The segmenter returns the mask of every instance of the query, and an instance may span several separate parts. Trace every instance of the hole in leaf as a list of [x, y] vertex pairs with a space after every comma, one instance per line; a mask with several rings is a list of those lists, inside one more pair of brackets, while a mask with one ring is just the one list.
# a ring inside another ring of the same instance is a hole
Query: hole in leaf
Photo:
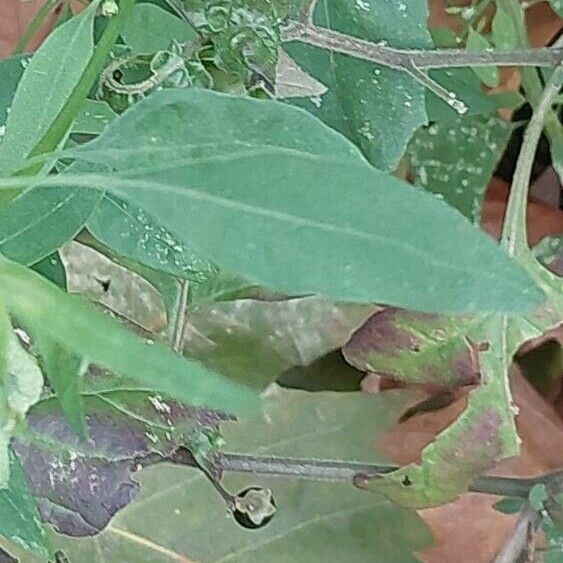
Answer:
[[268, 524], [276, 512], [276, 505], [275, 500], [270, 490], [259, 487], [249, 487], [236, 495], [235, 500], [235, 505], [232, 513], [238, 524], [247, 529], [258, 529], [263, 527]]

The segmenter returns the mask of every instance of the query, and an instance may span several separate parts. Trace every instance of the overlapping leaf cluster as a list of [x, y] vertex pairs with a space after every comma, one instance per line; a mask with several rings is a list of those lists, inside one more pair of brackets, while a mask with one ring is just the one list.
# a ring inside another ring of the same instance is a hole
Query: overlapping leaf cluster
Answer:
[[[78, 536], [97, 534], [139, 491], [135, 474], [141, 467], [198, 455], [197, 444], [213, 445], [221, 424], [260, 405], [259, 393], [277, 379], [310, 390], [313, 373], [353, 376], [353, 383], [334, 383], [339, 389], [357, 388], [357, 374], [339, 358], [341, 346], [348, 362], [362, 371], [376, 371], [408, 383], [478, 384], [462, 417], [423, 452], [422, 463], [378, 480], [373, 487], [405, 505], [423, 506], [449, 500], [498, 459], [518, 451], [507, 376], [509, 362], [520, 344], [559, 322], [562, 309], [560, 287], [528, 257], [519, 264], [452, 207], [478, 222], [484, 189], [511, 129], [492, 114], [506, 102], [483, 95], [480, 82], [491, 77], [468, 69], [432, 72], [432, 76], [467, 102], [469, 113], [461, 118], [407, 73], [297, 42], [281, 46], [281, 27], [300, 12], [300, 3], [264, 0], [228, 0], [138, 3], [123, 0], [110, 18], [99, 0], [53, 31], [36, 55], [0, 60], [0, 115], [5, 121], [0, 149], [0, 478], [1, 534], [45, 558], [51, 549], [21, 470], [26, 473], [43, 519], [62, 533]], [[286, 510], [260, 544], [225, 523], [224, 541], [201, 543], [220, 509], [197, 474], [189, 480], [173, 513], [153, 496], [168, 474], [159, 470], [146, 476], [148, 491], [97, 539], [99, 555], [143, 560], [142, 549], [154, 544], [171, 557], [179, 550], [204, 561], [271, 557], [280, 538], [332, 560], [363, 560], [384, 540], [406, 561], [427, 542], [427, 533], [414, 513], [342, 486], [337, 502], [318, 485], [286, 483], [279, 486]], [[379, 398], [277, 391], [269, 397], [265, 415], [235, 423], [229, 446], [243, 451], [368, 460], [374, 428], [389, 426], [412, 397], [400, 392]], [[74, 238], [148, 281], [160, 293], [168, 319], [168, 334], [135, 334], [79, 297], [66, 294], [64, 264], [57, 253]], [[431, 48], [426, 2], [318, 1], [313, 19], [318, 26], [402, 48]], [[285, 77], [280, 48], [325, 89], [308, 97], [270, 100]], [[189, 510], [190, 534], [146, 530], [132, 514], [144, 502], [168, 519]], [[386, 534], [374, 536], [370, 519], [410, 521], [406, 548]], [[89, 541], [51, 538], [80, 559]], [[390, 174], [403, 161], [422, 190]], [[175, 353], [165, 345], [164, 336], [183, 345]], [[396, 307], [375, 313], [374, 303]], [[435, 36], [436, 44], [447, 44], [452, 38]]]

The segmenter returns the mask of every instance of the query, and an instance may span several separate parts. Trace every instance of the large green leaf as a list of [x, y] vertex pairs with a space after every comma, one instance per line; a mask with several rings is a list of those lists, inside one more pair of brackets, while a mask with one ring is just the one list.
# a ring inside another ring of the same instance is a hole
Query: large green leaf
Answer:
[[254, 388], [263, 389], [285, 370], [299, 366], [307, 366], [322, 356], [342, 346], [353, 332], [375, 309], [371, 306], [335, 303], [315, 297], [279, 301], [240, 300], [214, 304], [204, 304], [190, 310], [184, 352], [189, 357], [196, 359], [214, 371], [226, 374]]
[[[107, 128], [100, 138], [71, 152], [75, 157], [98, 163], [99, 172], [81, 171], [33, 180], [37, 185], [102, 186], [141, 207], [189, 248], [258, 284], [292, 294], [320, 293], [340, 301], [383, 302], [426, 311], [516, 310], [537, 304], [542, 297], [521, 268], [505, 256], [488, 236], [476, 230], [459, 214], [435, 198], [369, 166], [350, 143], [307, 113], [278, 102], [244, 99], [191, 89], [158, 92], [132, 108]], [[483, 263], [496, 265], [483, 271]], [[1, 183], [10, 188], [8, 178]]]
[[182, 43], [194, 40], [197, 36], [195, 30], [184, 21], [153, 4], [140, 3], [136, 6], [131, 18], [126, 22], [122, 32], [122, 37], [127, 45], [136, 53], [151, 54], [169, 47], [173, 40]]
[[145, 341], [121, 327], [112, 319], [90, 307], [88, 303], [76, 296], [70, 296], [24, 267], [2, 258], [0, 264], [0, 298], [4, 300], [9, 311], [27, 330], [32, 336], [37, 332], [50, 338], [69, 352], [140, 382], [148, 389], [163, 392], [186, 403], [236, 410], [249, 408], [258, 404], [258, 399], [248, 390], [216, 375], [193, 363], [188, 362], [160, 344]]
[[[329, 563], [377, 561], [412, 562], [417, 560], [413, 552], [426, 546], [432, 541], [428, 531], [415, 512], [398, 508], [381, 498], [363, 494], [348, 484], [301, 481], [297, 479], [263, 478], [256, 476], [227, 476], [225, 483], [233, 492], [254, 484], [272, 489], [278, 510], [272, 521], [262, 529], [251, 531], [241, 528], [230, 518], [225, 517], [225, 504], [202, 475], [186, 468], [159, 466], [157, 471], [148, 470], [141, 475], [142, 491], [139, 499], [121, 512], [100, 535], [93, 539], [74, 540], [62, 537], [53, 539], [57, 548], [62, 548], [72, 560], [100, 563], [108, 559], [140, 563], [176, 561], [225, 562], [263, 562], [325, 561]], [[368, 396], [357, 393], [345, 395], [332, 393], [310, 394], [278, 391], [268, 400], [264, 414], [241, 424], [230, 425], [225, 434], [230, 447], [240, 452], [281, 455], [374, 460], [372, 442], [393, 423], [412, 394], [394, 390], [382, 396]], [[156, 520], [167, 523], [161, 526], [153, 525]]]
[[102, 197], [102, 191], [93, 189], [75, 189], [55, 186], [47, 189], [29, 189], [18, 194], [0, 213], [0, 252], [9, 258], [28, 265], [35, 263], [54, 252], [81, 229]]
[[415, 183], [438, 195], [476, 224], [480, 223], [482, 206], [486, 190], [495, 167], [503, 153], [512, 131], [510, 124], [496, 117], [467, 116], [459, 116], [444, 122], [437, 122], [418, 131], [410, 143], [407, 153], [409, 157]]
[[93, 53], [93, 25], [98, 2], [94, 2], [86, 10], [53, 31], [30, 61], [18, 85], [6, 126], [6, 132], [0, 147], [0, 169], [11, 171], [26, 158], [48, 130], [72, 93]]
[[[390, 171], [395, 169], [412, 134], [427, 121], [424, 87], [406, 73], [350, 57], [307, 45], [296, 43], [283, 46], [291, 57], [306, 71], [328, 88], [327, 93], [317, 98], [292, 101], [313, 113], [328, 124], [344, 134], [360, 147], [370, 162], [382, 170]], [[320, 0], [317, 4], [314, 20], [320, 26], [376, 42], [384, 41], [394, 47], [409, 48], [427, 48], [432, 45], [426, 25], [428, 14], [427, 5], [424, 0], [411, 0], [407, 2], [397, 2], [373, 0], [354, 2], [347, 0]]]

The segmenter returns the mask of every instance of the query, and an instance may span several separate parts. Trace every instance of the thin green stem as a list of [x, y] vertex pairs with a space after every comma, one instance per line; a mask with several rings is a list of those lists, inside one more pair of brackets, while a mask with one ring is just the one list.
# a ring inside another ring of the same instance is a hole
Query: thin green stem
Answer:
[[102, 71], [111, 50], [119, 36], [123, 26], [132, 13], [136, 0], [122, 0], [119, 6], [119, 12], [111, 18], [98, 43], [94, 49], [94, 53], [79, 82], [69, 98], [45, 135], [34, 148], [30, 155], [31, 157], [51, 152], [57, 148], [63, 140], [86, 98]]
[[17, 43], [12, 54], [17, 55], [23, 53], [29, 42], [36, 34], [45, 21], [50, 12], [62, 1], [60, 0], [47, 0], [38, 11], [26, 30]]
[[526, 227], [526, 211], [530, 179], [538, 143], [540, 139], [544, 123], [558, 94], [563, 82], [563, 65], [560, 65], [553, 73], [537, 105], [524, 135], [524, 139], [518, 159], [511, 188], [502, 232], [501, 245], [510, 256], [524, 257], [529, 255]]

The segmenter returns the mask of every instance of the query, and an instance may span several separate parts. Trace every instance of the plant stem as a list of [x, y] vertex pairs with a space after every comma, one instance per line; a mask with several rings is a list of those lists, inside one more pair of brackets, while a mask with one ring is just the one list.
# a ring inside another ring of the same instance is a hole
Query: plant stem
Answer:
[[170, 334], [170, 347], [176, 352], [181, 354], [185, 335], [186, 314], [188, 302], [189, 290], [189, 282], [184, 279], [177, 280], [178, 286], [178, 292], [176, 302], [174, 309], [174, 314], [171, 319], [169, 325], [171, 329]]
[[384, 474], [396, 470], [398, 466], [383, 464], [367, 464], [352, 462], [274, 457], [266, 456], [253, 456], [231, 453], [221, 453], [216, 454], [216, 463], [225, 471], [248, 473], [281, 477], [295, 477], [314, 480], [345, 481], [352, 483], [355, 476], [359, 474]]
[[110, 51], [118, 38], [124, 23], [132, 13], [136, 0], [121, 0], [119, 7], [119, 12], [111, 18], [99, 41], [94, 49], [94, 53], [82, 75], [81, 79], [47, 132], [31, 152], [30, 157], [51, 152], [60, 145], [83, 103], [102, 71]]
[[304, 0], [300, 10], [300, 20], [302, 23], [312, 25], [313, 21], [313, 17], [314, 11], [318, 0]]
[[558, 66], [563, 57], [563, 49], [557, 47], [533, 49], [521, 49], [509, 51], [467, 51], [459, 49], [434, 49], [430, 50], [396, 49], [384, 44], [371, 42], [314, 25], [295, 21], [291, 21], [282, 33], [283, 41], [297, 41], [344, 54], [400, 70], [409, 71], [413, 65], [420, 69], [459, 67], [514, 66], [540, 66], [553, 67]]
[[[224, 452], [216, 453], [215, 462], [224, 472], [237, 472], [280, 477], [293, 477], [305, 479], [329, 481], [343, 481], [352, 484], [363, 479], [387, 474], [398, 469], [397, 465], [383, 464], [370, 464], [354, 462], [308, 459], [286, 458], [270, 456], [255, 456]], [[515, 478], [491, 476], [479, 476], [468, 489], [472, 492], [526, 498], [531, 488], [538, 483], [546, 483], [559, 473], [552, 473], [533, 478]]]
[[530, 555], [527, 553], [530, 539], [533, 535], [540, 521], [540, 514], [527, 503], [525, 503], [524, 507], [520, 514], [519, 518], [514, 529], [502, 547], [496, 558], [494, 559], [494, 563], [513, 563], [521, 560], [521, 555]]
[[529, 252], [526, 228], [526, 211], [529, 186], [533, 164], [537, 147], [542, 131], [544, 122], [559, 92], [563, 79], [563, 65], [560, 65], [553, 73], [541, 97], [525, 132], [513, 179], [504, 222], [501, 240], [501, 245], [510, 256], [525, 257]]
[[530, 49], [511, 51], [468, 51], [456, 49], [423, 50], [405, 49], [396, 49], [381, 43], [375, 43], [346, 35], [330, 29], [315, 26], [307, 17], [308, 11], [314, 9], [315, 1], [304, 4], [302, 16], [306, 21], [291, 21], [282, 32], [283, 41], [297, 41], [379, 64], [405, 72], [409, 74], [451, 106], [460, 114], [464, 114], [468, 109], [463, 102], [457, 99], [455, 93], [448, 91], [426, 73], [423, 69], [470, 66], [476, 67], [487, 66], [557, 66], [562, 61], [563, 49], [557, 48]]
[[[525, 21], [525, 11], [519, 1], [513, 0], [497, 0], [499, 5], [510, 17], [516, 30], [516, 39], [519, 46], [524, 49], [530, 47]], [[534, 110], [538, 107], [542, 94], [543, 86], [535, 68], [521, 68], [521, 73], [522, 85], [525, 91], [527, 99]], [[562, 135], [559, 121], [556, 114], [550, 109], [545, 119], [545, 129], [552, 144]], [[561, 43], [559, 40], [555, 47], [557, 49], [561, 47]]]

